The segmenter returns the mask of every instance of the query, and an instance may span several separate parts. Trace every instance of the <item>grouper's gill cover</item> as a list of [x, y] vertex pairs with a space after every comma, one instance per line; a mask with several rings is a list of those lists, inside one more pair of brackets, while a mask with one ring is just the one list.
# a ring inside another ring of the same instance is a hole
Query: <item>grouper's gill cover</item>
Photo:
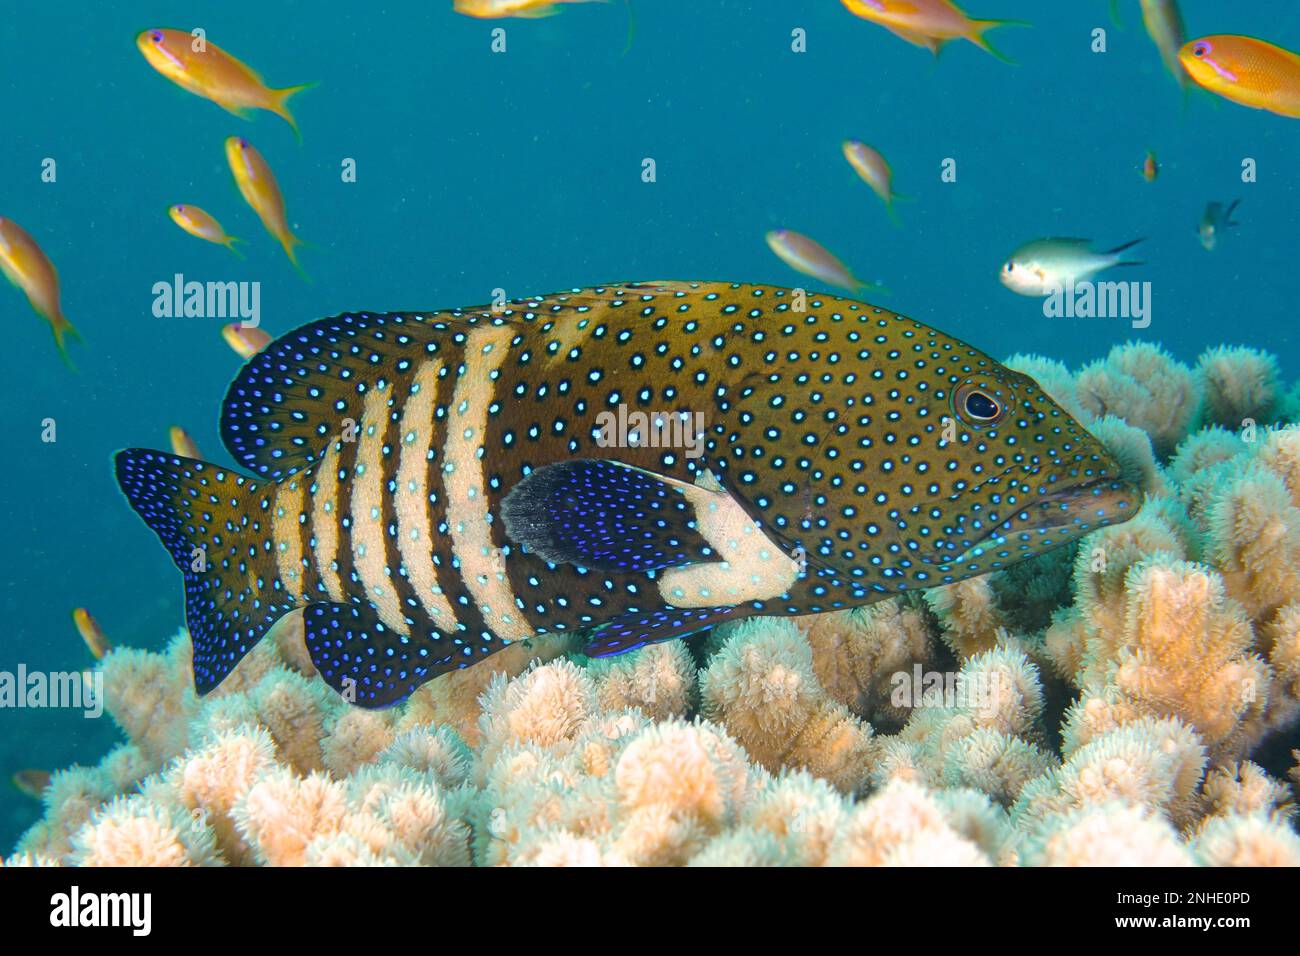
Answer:
[[[853, 606], [1001, 568], [1133, 515], [1141, 499], [1104, 448], [1027, 377], [918, 322], [860, 302], [766, 286], [691, 281], [604, 286], [518, 300], [501, 309], [340, 315], [289, 332], [251, 359], [228, 390], [222, 413], [223, 442], [251, 476], [161, 452], [130, 448], [115, 459], [121, 489], [183, 570], [197, 691], [213, 689], [281, 615], [303, 607], [306, 645], [324, 680], [363, 707], [396, 704], [426, 680], [541, 632], [589, 632], [588, 653], [615, 653], [753, 614], [805, 614]], [[644, 426], [685, 414], [692, 432], [653, 432]], [[644, 412], [632, 436], [609, 427]]]

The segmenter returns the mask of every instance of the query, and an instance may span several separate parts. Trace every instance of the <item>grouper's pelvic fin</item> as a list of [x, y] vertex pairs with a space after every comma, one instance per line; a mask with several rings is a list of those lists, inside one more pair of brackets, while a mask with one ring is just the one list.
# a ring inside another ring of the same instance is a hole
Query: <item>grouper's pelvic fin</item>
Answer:
[[195, 688], [201, 696], [215, 688], [281, 616], [294, 608], [295, 600], [282, 587], [271, 537], [271, 497], [258, 491], [272, 486], [209, 463], [148, 449], [124, 449], [114, 457], [116, 480], [135, 511], [156, 534], [184, 575], [186, 624], [192, 640]]

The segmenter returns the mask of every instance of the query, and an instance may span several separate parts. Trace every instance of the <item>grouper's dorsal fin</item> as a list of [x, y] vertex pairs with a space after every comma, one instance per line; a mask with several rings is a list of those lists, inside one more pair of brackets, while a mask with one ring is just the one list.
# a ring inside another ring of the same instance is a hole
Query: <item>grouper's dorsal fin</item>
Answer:
[[248, 361], [229, 388], [222, 405], [221, 436], [228, 451], [242, 467], [275, 481], [313, 464], [336, 439], [345, 418], [360, 422], [365, 392], [379, 382], [412, 377], [422, 359], [448, 354], [448, 364], [458, 359], [452, 354], [475, 326], [512, 324], [513, 319], [486, 311], [455, 310], [442, 312], [348, 313], [310, 323], [275, 340]]
[[241, 466], [266, 479], [278, 480], [315, 463], [337, 435], [345, 418], [360, 422], [365, 392], [381, 380], [392, 382], [414, 375], [420, 359], [441, 354], [449, 356], [473, 328], [486, 324], [543, 327], [552, 319], [565, 328], [561, 335], [583, 336], [588, 314], [595, 326], [597, 317], [622, 312], [663, 317], [672, 313], [691, 319], [711, 314], [726, 315], [789, 297], [790, 290], [735, 283], [667, 280], [623, 283], [563, 291], [447, 311], [375, 313], [349, 313], [313, 322], [275, 340], [247, 363], [229, 389], [223, 404], [221, 431], [224, 444]]
[[663, 315], [675, 312], [698, 314], [711, 311], [726, 314], [773, 301], [789, 300], [792, 290], [733, 282], [689, 280], [652, 280], [606, 284], [587, 288], [575, 288], [547, 294], [516, 299], [499, 306], [505, 315], [524, 318], [529, 321], [560, 315], [566, 312], [593, 313], [615, 312], [630, 309], [647, 309]]

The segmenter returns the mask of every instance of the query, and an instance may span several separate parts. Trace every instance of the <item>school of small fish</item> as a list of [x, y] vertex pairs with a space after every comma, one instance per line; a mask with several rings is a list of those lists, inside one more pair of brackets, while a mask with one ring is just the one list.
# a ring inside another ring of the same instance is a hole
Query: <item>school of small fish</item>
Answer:
[[[1143, 23], [1166, 68], [1183, 88], [1190, 81], [1230, 101], [1300, 119], [1300, 56], [1262, 40], [1243, 36], [1221, 35], [1187, 41], [1183, 16], [1177, 0], [1139, 0]], [[972, 18], [950, 0], [840, 0], [851, 13], [937, 55], [945, 43], [962, 38], [1001, 59], [1007, 59], [989, 45], [983, 34], [997, 26], [1029, 26], [1022, 21]], [[998, 277], [1006, 288], [1025, 296], [1042, 296], [1115, 266], [1142, 265], [1118, 256], [1134, 242], [1103, 253], [1092, 252], [1088, 240], [1045, 238], [1025, 243], [1005, 260]], [[776, 229], [765, 234], [769, 247], [791, 269], [831, 285], [857, 292], [866, 284], [854, 276], [852, 269], [813, 238], [787, 229]], [[893, 190], [893, 172], [884, 155], [874, 147], [855, 139], [842, 143], [843, 156], [855, 172], [881, 198], [891, 219], [898, 225], [894, 204], [900, 197]], [[1232, 208], [1211, 202], [1197, 230], [1204, 249], [1214, 251], [1221, 231], [1238, 223], [1231, 221]], [[1158, 180], [1161, 168], [1154, 150], [1147, 150], [1140, 173], [1148, 184]], [[1120, 0], [1111, 0], [1112, 16], [1120, 22]]]
[[[1139, 0], [1143, 23], [1166, 67], [1181, 86], [1188, 82], [1235, 103], [1289, 117], [1300, 117], [1300, 56], [1280, 46], [1253, 37], [1219, 34], [1188, 41], [1178, 0]], [[254, 69], [207, 38], [202, 32], [157, 27], [139, 31], [134, 44], [149, 66], [178, 87], [246, 120], [258, 109], [276, 114], [299, 135], [299, 126], [288, 105], [291, 98], [315, 84], [270, 87]], [[1022, 21], [971, 17], [951, 0], [840, 0], [850, 14], [937, 54], [951, 40], [965, 40], [1004, 60], [984, 36], [995, 27], [1029, 25]], [[50, 324], [60, 356], [71, 366], [66, 343], [81, 336], [61, 313], [59, 279], [53, 264], [32, 236], [10, 219], [0, 216], [0, 270], [26, 295], [33, 310]], [[305, 279], [296, 250], [302, 245], [289, 220], [282, 190], [269, 162], [246, 137], [232, 136], [225, 141], [226, 160], [242, 197]], [[815, 240], [786, 229], [770, 230], [767, 243], [792, 269], [850, 291], [867, 285], [854, 277], [852, 270]], [[590, 0], [453, 0], [453, 12], [477, 19], [542, 18]], [[897, 222], [891, 167], [880, 150], [855, 139], [841, 144], [846, 161], [884, 202], [888, 215]], [[217, 218], [196, 204], [178, 203], [168, 208], [169, 217], [186, 233], [244, 256]], [[1198, 231], [1207, 250], [1215, 247], [1219, 224], [1202, 224]], [[1155, 182], [1160, 170], [1153, 151], [1148, 153], [1142, 170], [1145, 180]], [[1111, 0], [1113, 13], [1119, 19], [1120, 0]]]

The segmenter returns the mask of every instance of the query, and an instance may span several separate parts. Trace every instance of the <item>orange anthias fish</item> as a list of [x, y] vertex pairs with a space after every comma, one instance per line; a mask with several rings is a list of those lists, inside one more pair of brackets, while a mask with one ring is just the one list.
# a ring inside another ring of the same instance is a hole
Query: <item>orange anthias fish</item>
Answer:
[[1206, 89], [1238, 104], [1292, 118], [1300, 118], [1300, 56], [1262, 40], [1240, 35], [1215, 35], [1201, 38], [1185, 44], [1179, 54], [1179, 60], [1195, 83]]
[[272, 340], [267, 333], [256, 327], [245, 327], [238, 323], [232, 323], [223, 327], [222, 334], [226, 341], [234, 351], [246, 360], [251, 358], [265, 348]]
[[559, 4], [570, 3], [592, 2], [592, 0], [454, 0], [453, 5], [454, 11], [473, 18], [489, 19], [510, 17], [527, 18], [540, 18], [550, 16], [559, 12]]
[[169, 429], [169, 438], [172, 451], [177, 455], [198, 460], [202, 458], [196, 444], [186, 430], [182, 427], [173, 425]]
[[233, 244], [244, 240], [228, 235], [218, 221], [203, 209], [192, 205], [176, 204], [169, 207], [169, 214], [173, 221], [186, 232], [194, 236], [216, 244], [223, 245], [242, 259], [243, 255]]
[[949, 0], [841, 0], [844, 6], [856, 16], [882, 26], [911, 43], [929, 48], [937, 54], [944, 43], [963, 38], [1000, 59], [1008, 59], [987, 42], [983, 33], [1000, 26], [1029, 25], [1022, 21], [1008, 20], [972, 19]]
[[54, 266], [39, 246], [25, 230], [12, 220], [0, 216], [0, 269], [11, 282], [25, 293], [32, 308], [50, 323], [57, 347], [66, 364], [72, 366], [66, 350], [65, 337], [70, 336], [80, 340], [81, 336], [64, 316], [61, 309], [59, 280]]
[[298, 133], [297, 123], [286, 105], [289, 98], [313, 84], [306, 84], [280, 89], [268, 88], [256, 72], [212, 43], [182, 30], [156, 28], [143, 31], [136, 38], [137, 46], [153, 68], [185, 90], [210, 100], [232, 113], [246, 119], [248, 109], [263, 109], [279, 115]]
[[76, 608], [73, 612], [73, 619], [77, 629], [90, 652], [96, 660], [102, 660], [113, 647], [96, 621], [85, 608]]
[[245, 138], [232, 136], [225, 141], [227, 159], [241, 194], [258, 215], [267, 231], [280, 242], [292, 264], [301, 271], [294, 249], [302, 243], [292, 232], [287, 222], [283, 197], [275, 177], [262, 155]]

